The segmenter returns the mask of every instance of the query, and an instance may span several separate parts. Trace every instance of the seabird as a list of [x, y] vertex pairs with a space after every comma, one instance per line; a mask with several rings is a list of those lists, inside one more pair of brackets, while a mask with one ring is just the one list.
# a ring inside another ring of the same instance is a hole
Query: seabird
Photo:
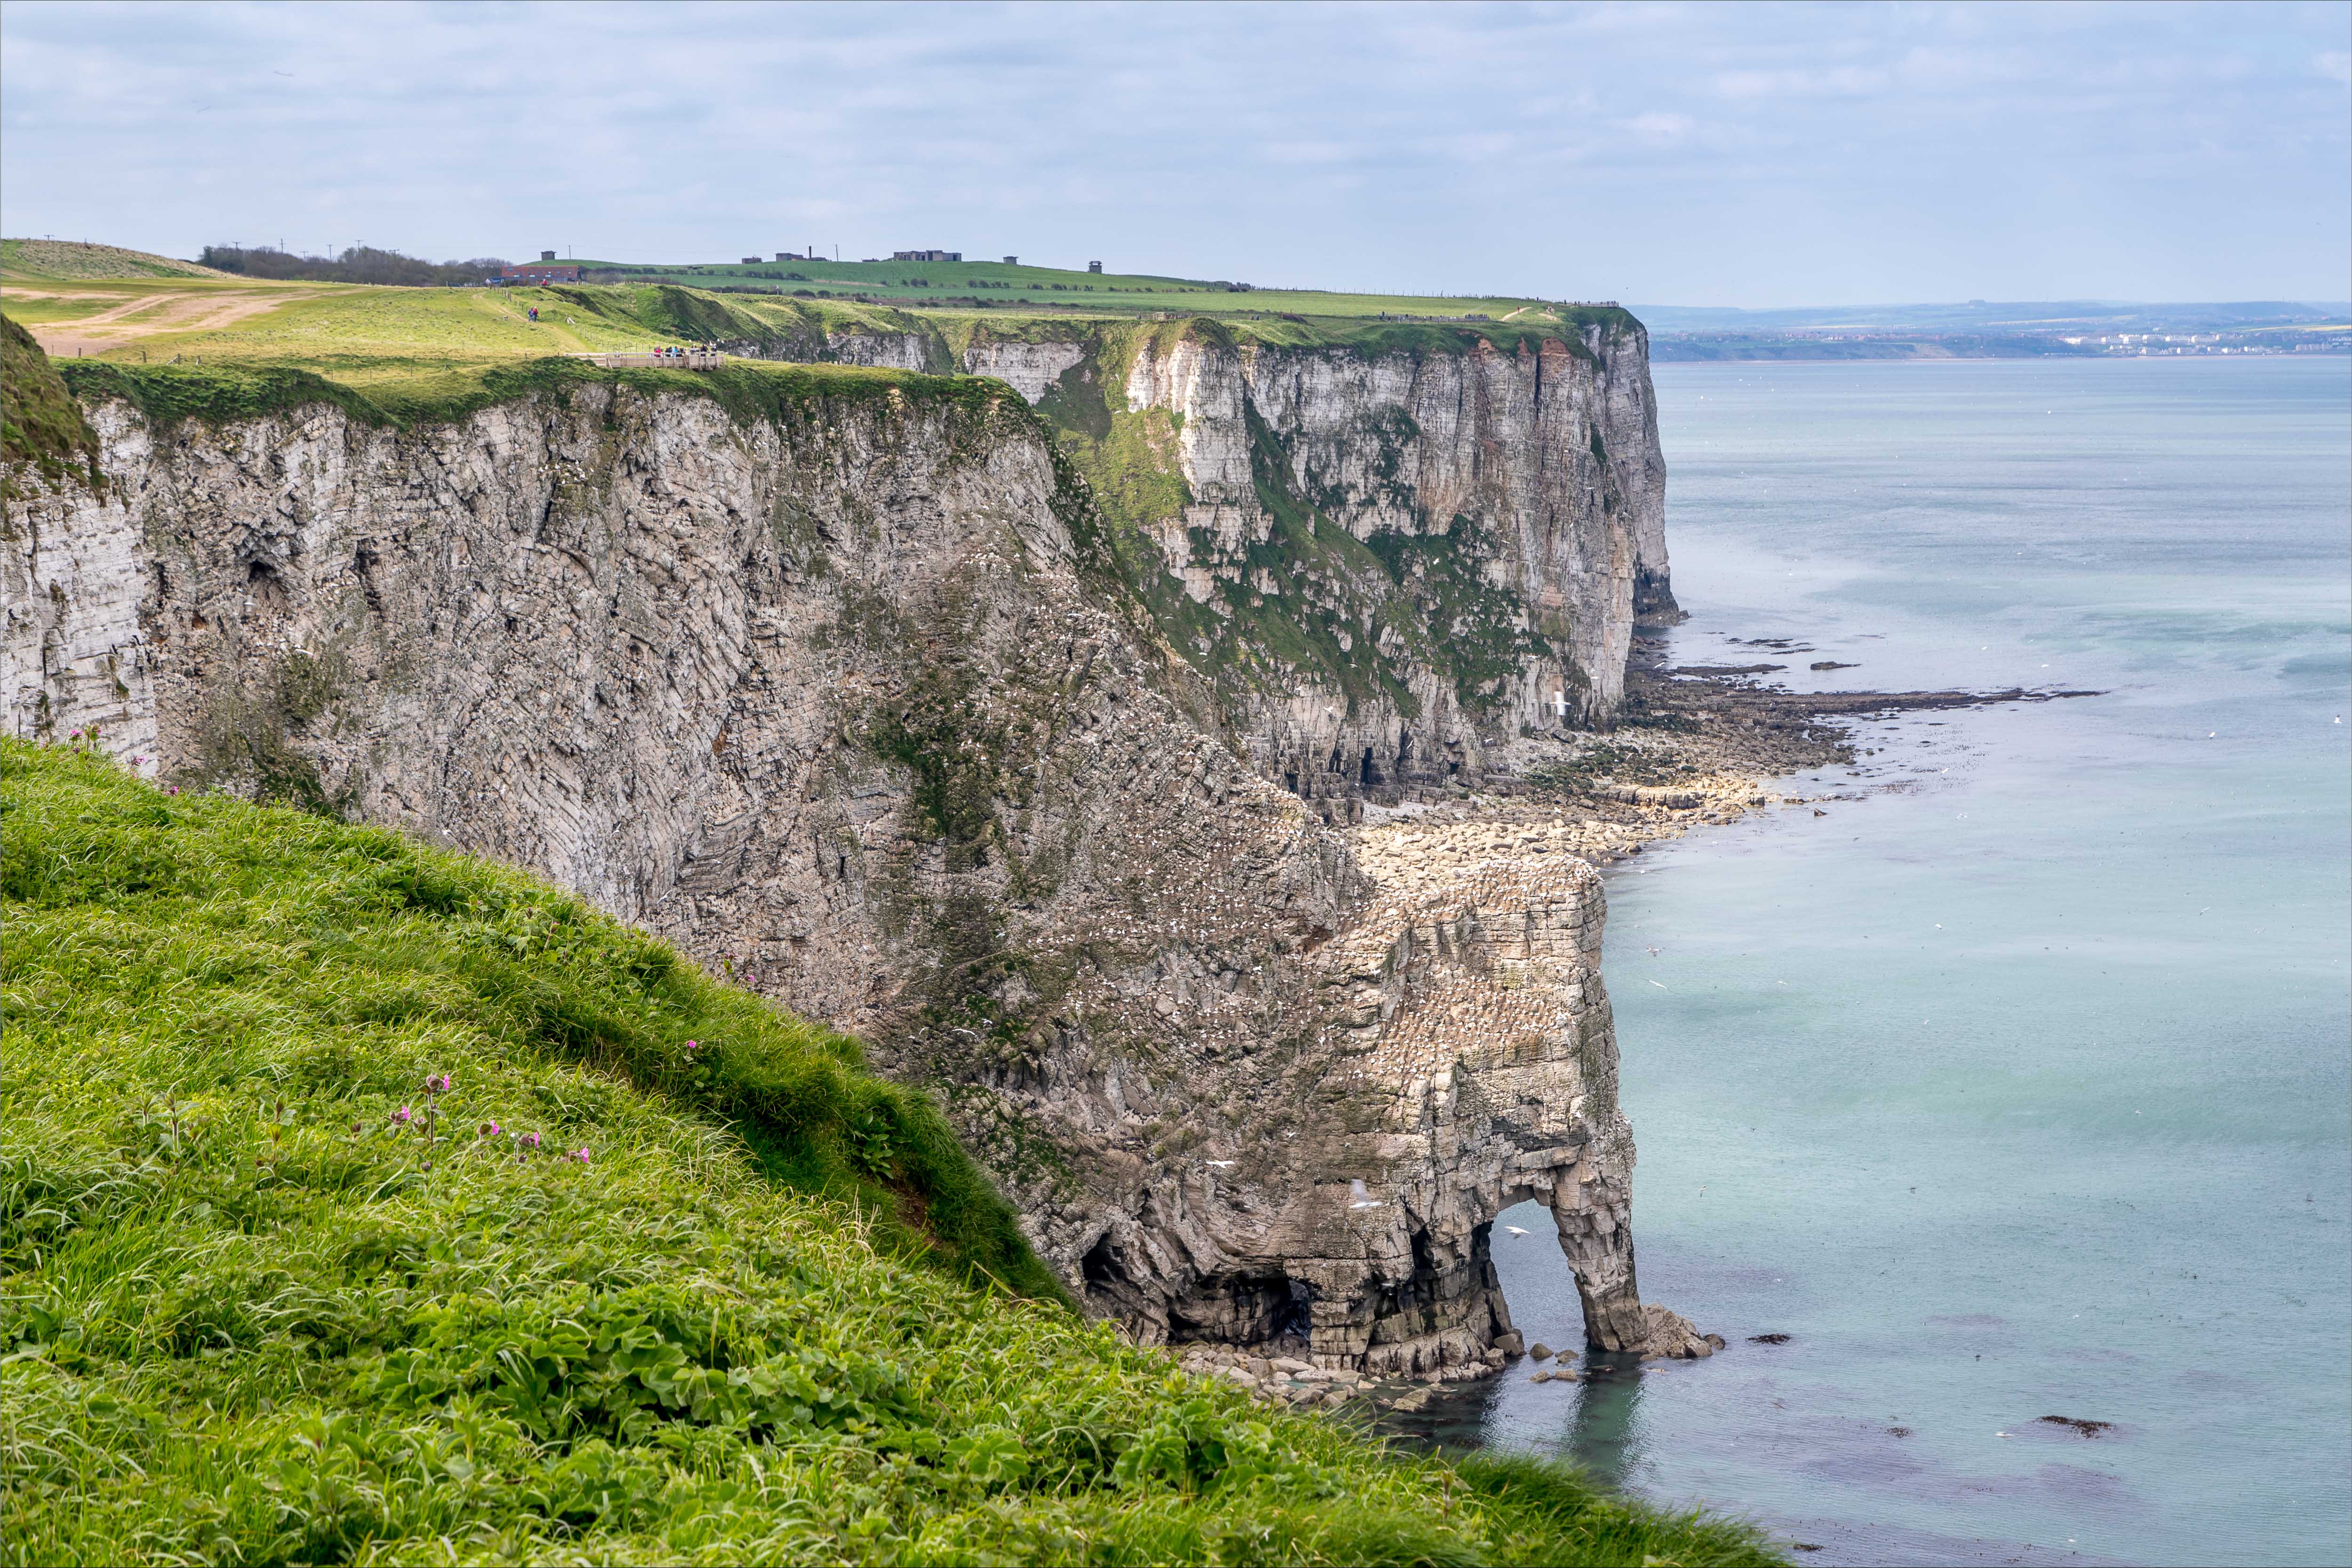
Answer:
[[1529, 1233], [1523, 1228], [1512, 1226], [1506, 1226], [1506, 1231], [1514, 1236], [1524, 1236]]
[[1358, 1178], [1350, 1181], [1350, 1202], [1349, 1206], [1352, 1210], [1361, 1210], [1383, 1206], [1381, 1201], [1371, 1199], [1363, 1179]]
[[1208, 1167], [1220, 1169], [1231, 1167], [1235, 1162], [1230, 1160], [1213, 1160], [1205, 1163]]

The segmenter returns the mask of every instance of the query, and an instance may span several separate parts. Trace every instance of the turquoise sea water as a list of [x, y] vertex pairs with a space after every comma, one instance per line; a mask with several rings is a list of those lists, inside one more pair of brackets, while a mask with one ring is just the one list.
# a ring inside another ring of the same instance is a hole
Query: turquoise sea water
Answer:
[[[1454, 1407], [1443, 1435], [1570, 1455], [1651, 1496], [1744, 1510], [1830, 1562], [2345, 1563], [2352, 1550], [2352, 1135], [2347, 1135], [2352, 773], [2352, 361], [2330, 360], [1661, 366], [1675, 587], [1693, 618], [1672, 635], [1676, 663], [1755, 659], [1729, 638], [1801, 638], [1784, 679], [1798, 689], [2095, 687], [2099, 697], [1902, 718], [1866, 727], [1876, 754], [1791, 784], [1819, 802], [1658, 847], [1611, 875], [1607, 964], [1639, 1152], [1634, 1213], [1643, 1291], [1733, 1341], [1728, 1354], [1570, 1386], [1499, 1378]], [[1508, 1298], [1531, 1339], [1577, 1342], [1574, 1294], [1539, 1210], [1496, 1246]], [[2115, 1424], [2095, 1438], [2037, 1419], [2046, 1414]]]

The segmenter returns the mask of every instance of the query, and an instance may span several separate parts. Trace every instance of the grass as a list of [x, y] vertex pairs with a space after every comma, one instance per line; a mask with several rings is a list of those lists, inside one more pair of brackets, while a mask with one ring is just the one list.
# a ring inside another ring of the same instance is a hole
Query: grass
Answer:
[[1536, 317], [1556, 310], [1553, 303], [1522, 296], [1427, 296], [1389, 292], [1262, 288], [1237, 294], [1217, 281], [1139, 274], [1102, 273], [979, 260], [961, 262], [847, 262], [797, 260], [761, 263], [674, 264], [582, 260], [583, 268], [707, 287], [752, 287], [874, 293], [914, 300], [977, 297], [1010, 306], [1068, 306], [1098, 311], [1256, 312], [1353, 317], [1390, 314], [1461, 316], [1479, 313], [1496, 319], [1516, 312]]
[[14, 321], [0, 316], [0, 495], [14, 496], [19, 467], [27, 465], [53, 483], [70, 470], [78, 468], [93, 486], [100, 482], [97, 437], [58, 374], [26, 331]]
[[408, 374], [345, 379], [261, 362], [156, 366], [93, 359], [53, 362], [67, 388], [85, 403], [121, 397], [161, 426], [189, 418], [212, 423], [257, 417], [312, 404], [330, 404], [373, 426], [400, 426], [457, 418], [478, 408], [595, 383], [625, 384], [646, 393], [682, 392], [717, 400], [740, 421], [777, 418], [822, 400], [954, 405], [974, 414], [1025, 417], [1002, 388], [984, 381], [844, 365], [736, 361], [713, 373], [638, 369], [604, 370], [581, 360], [553, 358], [472, 364], [454, 371], [411, 367]]
[[161, 792], [88, 751], [0, 742], [0, 900], [5, 900], [5, 1124], [0, 1192], [0, 1562], [329, 1562], [1772, 1563], [1746, 1528], [1642, 1509], [1534, 1461], [1401, 1458], [1329, 1419], [1265, 1412], [1229, 1387], [1195, 1382], [1063, 1305], [923, 1100], [866, 1075], [850, 1041], [781, 1013], [527, 876], [292, 810]]
[[[1455, 299], [1293, 289], [1235, 293], [1195, 280], [1134, 275], [1099, 275], [982, 262], [956, 264], [791, 262], [747, 266], [602, 268], [640, 281], [510, 289], [386, 288], [234, 279], [177, 263], [85, 247], [13, 240], [0, 289], [10, 314], [44, 330], [54, 350], [130, 363], [263, 365], [305, 369], [358, 389], [478, 381], [488, 368], [533, 358], [694, 342], [741, 341], [775, 358], [829, 359], [828, 331], [913, 333], [929, 342], [932, 370], [950, 371], [974, 333], [1019, 338], [1086, 336], [1102, 328], [1212, 320], [1236, 341], [1295, 347], [1343, 347], [1375, 353], [1458, 353], [1483, 340], [1509, 352], [1540, 338], [1562, 339], [1581, 353], [1581, 328], [1622, 331], [1633, 321], [1621, 310], [1512, 298]], [[146, 300], [153, 306], [91, 325], [89, 319]]]
[[101, 279], [163, 277], [181, 278], [220, 278], [226, 275], [197, 264], [108, 245], [24, 238], [0, 238], [0, 277], [60, 279]]

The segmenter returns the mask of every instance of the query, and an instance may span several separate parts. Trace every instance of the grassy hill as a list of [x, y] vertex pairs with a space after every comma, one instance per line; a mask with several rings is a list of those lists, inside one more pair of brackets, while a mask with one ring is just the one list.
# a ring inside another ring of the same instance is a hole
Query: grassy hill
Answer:
[[221, 278], [226, 275], [194, 263], [108, 245], [27, 238], [0, 238], [0, 278], [11, 279], [117, 279], [159, 278]]
[[69, 469], [78, 469], [93, 484], [100, 481], [97, 437], [52, 364], [23, 328], [15, 321], [0, 316], [0, 494], [13, 494], [19, 467], [28, 465], [54, 483]]
[[1331, 1419], [1267, 1412], [1073, 1313], [924, 1099], [865, 1073], [854, 1043], [779, 1012], [528, 876], [292, 810], [163, 793], [87, 751], [0, 741], [0, 913], [6, 921], [0, 1242], [0, 1562], [755, 1561], [1761, 1563], [1775, 1561], [1748, 1531], [1612, 1500], [1533, 1461], [1400, 1458]]

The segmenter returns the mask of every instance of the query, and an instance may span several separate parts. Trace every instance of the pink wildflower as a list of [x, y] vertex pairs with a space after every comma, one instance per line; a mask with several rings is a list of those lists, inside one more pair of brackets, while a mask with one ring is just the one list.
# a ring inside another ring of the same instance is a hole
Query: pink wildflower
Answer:
[[403, 1104], [393, 1115], [393, 1119], [396, 1123], [405, 1124], [412, 1121], [413, 1114], [409, 1106]]
[[690, 1052], [699, 1048], [699, 1041], [693, 1039], [688, 1039], [684, 1044], [684, 1048]]
[[520, 1141], [523, 1146], [532, 1150], [539, 1149], [541, 1142], [541, 1135], [534, 1131], [522, 1134]]
[[583, 1147], [574, 1152], [569, 1157], [586, 1166], [590, 1162], [589, 1151]]

